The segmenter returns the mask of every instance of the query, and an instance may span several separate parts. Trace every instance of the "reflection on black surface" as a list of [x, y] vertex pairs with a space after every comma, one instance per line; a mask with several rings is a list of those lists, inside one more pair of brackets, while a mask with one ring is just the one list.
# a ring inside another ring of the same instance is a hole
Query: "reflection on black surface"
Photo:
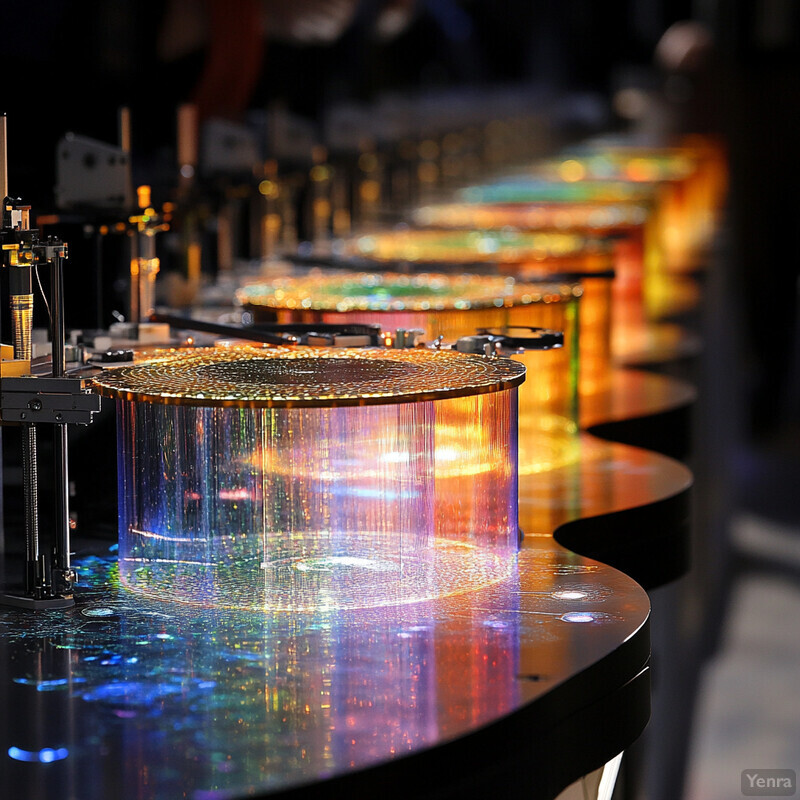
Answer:
[[[560, 576], [552, 568], [559, 555], [522, 551], [527, 576], [457, 599], [364, 611], [294, 615], [236, 613], [145, 601], [116, 588], [116, 559], [91, 557], [80, 560], [82, 584], [77, 607], [66, 613], [5, 613], [0, 649], [4, 706], [15, 723], [5, 726], [2, 756], [4, 783], [12, 796], [86, 798], [226, 797], [313, 781], [402, 755], [462, 734], [509, 713], [548, 687], [518, 681], [518, 674], [531, 668], [556, 680], [637, 629], [646, 616], [646, 601], [636, 586], [619, 574], [619, 592], [600, 591], [599, 576], [566, 563]], [[588, 602], [594, 607], [629, 602], [627, 620], [610, 610], [589, 625], [565, 625], [562, 616]], [[594, 588], [585, 599], [552, 597], [553, 589], [567, 590], [575, 580]], [[584, 642], [577, 647], [568, 643], [577, 627]], [[530, 660], [548, 662], [546, 666], [525, 666]]]

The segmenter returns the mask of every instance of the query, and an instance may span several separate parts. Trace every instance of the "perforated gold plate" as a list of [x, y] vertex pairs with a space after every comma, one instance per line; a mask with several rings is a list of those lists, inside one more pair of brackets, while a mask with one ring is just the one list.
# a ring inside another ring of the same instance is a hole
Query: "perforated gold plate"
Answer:
[[516, 281], [513, 277], [493, 275], [423, 273], [411, 275], [390, 272], [378, 274], [374, 273], [355, 272], [342, 274], [319, 274], [255, 282], [237, 290], [236, 299], [244, 305], [295, 311], [311, 310], [344, 313], [358, 311], [381, 312], [424, 312], [498, 308], [567, 300], [580, 295], [582, 287], [573, 283], [533, 283]]
[[132, 401], [182, 405], [226, 407], [324, 407], [387, 404], [431, 400], [496, 392], [519, 385], [525, 379], [525, 367], [506, 358], [476, 356], [453, 351], [335, 348], [264, 348], [242, 347], [233, 349], [211, 348], [177, 352], [173, 357], [160, 358], [143, 364], [106, 371], [94, 379], [94, 389], [105, 396]]

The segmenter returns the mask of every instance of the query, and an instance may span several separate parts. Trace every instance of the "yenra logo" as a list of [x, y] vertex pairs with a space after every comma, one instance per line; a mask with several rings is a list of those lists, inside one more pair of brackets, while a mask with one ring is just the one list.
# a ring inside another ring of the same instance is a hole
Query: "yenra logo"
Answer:
[[771, 797], [790, 797], [795, 795], [796, 789], [796, 774], [794, 770], [784, 769], [749, 769], [743, 771], [741, 775], [741, 790], [743, 795], [748, 796]]

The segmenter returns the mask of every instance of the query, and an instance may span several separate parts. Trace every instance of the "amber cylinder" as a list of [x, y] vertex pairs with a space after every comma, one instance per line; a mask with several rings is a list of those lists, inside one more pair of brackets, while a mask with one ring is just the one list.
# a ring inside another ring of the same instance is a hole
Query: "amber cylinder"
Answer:
[[[517, 326], [545, 328], [564, 332], [564, 347], [546, 351], [533, 351], [520, 356], [530, 375], [520, 393], [520, 474], [539, 472], [570, 462], [576, 457], [576, 435], [578, 428], [579, 322], [584, 290], [576, 283], [522, 283], [509, 276], [376, 273], [314, 273], [308, 276], [253, 283], [240, 289], [236, 297], [256, 315], [269, 309], [281, 322], [378, 323], [391, 341], [397, 330], [420, 329], [428, 342], [442, 335], [448, 344], [483, 327], [501, 332]], [[606, 345], [606, 338], [598, 345], [587, 338], [587, 351], [594, 364], [603, 364], [591, 347]], [[460, 432], [453, 430], [454, 442]]]

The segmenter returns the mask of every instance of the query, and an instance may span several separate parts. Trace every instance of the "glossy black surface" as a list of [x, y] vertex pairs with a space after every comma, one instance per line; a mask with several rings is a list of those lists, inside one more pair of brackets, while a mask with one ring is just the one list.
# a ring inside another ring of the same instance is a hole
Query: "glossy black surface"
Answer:
[[[7, 609], [0, 612], [0, 660], [2, 703], [7, 715], [2, 748], [3, 782], [9, 797], [128, 798], [213, 798], [277, 792], [337, 777], [353, 788], [375, 776], [367, 768], [443, 746], [440, 755], [454, 767], [471, 753], [469, 739], [487, 725], [495, 725], [491, 746], [506, 756], [519, 752], [521, 727], [533, 738], [525, 745], [533, 753], [551, 751], [559, 725], [572, 721], [560, 738], [565, 746], [582, 726], [582, 715], [615, 693], [636, 690], [638, 701], [614, 706], [600, 751], [569, 754], [559, 769], [530, 770], [518, 761], [519, 775], [508, 777], [530, 796], [547, 797], [557, 783], [568, 781], [622, 749], [645, 723], [648, 601], [643, 591], [625, 575], [562, 550], [549, 539], [528, 541], [507, 579], [481, 591], [403, 607], [306, 615], [240, 614], [143, 601], [116, 587], [114, 558], [89, 556], [79, 560], [82, 582], [74, 610], [33, 614]], [[393, 797], [414, 793], [414, 772], [407, 770], [381, 792]], [[458, 741], [467, 745], [448, 751], [448, 744]]]

